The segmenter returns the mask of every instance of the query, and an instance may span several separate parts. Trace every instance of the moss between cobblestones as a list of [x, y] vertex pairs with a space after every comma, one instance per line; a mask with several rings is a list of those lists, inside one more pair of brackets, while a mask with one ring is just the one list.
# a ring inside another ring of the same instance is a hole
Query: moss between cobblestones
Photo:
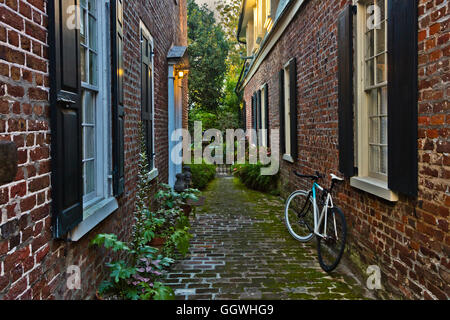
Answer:
[[[361, 290], [357, 290], [357, 292], [346, 283], [330, 279], [325, 279], [328, 275], [322, 272], [293, 265], [286, 264], [281, 266], [282, 270], [278, 269], [278, 274], [285, 274], [284, 281], [264, 282], [264, 285], [271, 289], [294, 288], [298, 286], [298, 279], [314, 282], [314, 286], [309, 291], [320, 293], [317, 297], [319, 299], [341, 299], [344, 297], [348, 299], [362, 299]], [[238, 179], [234, 179], [234, 185], [244, 193], [246, 200], [255, 204], [257, 213], [255, 219], [266, 221], [257, 224], [266, 235], [270, 236], [274, 234], [285, 233], [285, 226], [284, 221], [281, 217], [284, 211], [284, 204], [280, 198], [267, 194], [263, 194], [247, 189]], [[289, 297], [295, 299], [313, 299], [314, 295], [303, 293], [290, 293]], [[304, 252], [299, 250], [294, 256], [299, 261], [303, 261], [308, 258]], [[287, 238], [287, 242], [291, 245], [295, 244], [298, 245], [298, 242], [292, 238]], [[356, 281], [350, 277], [346, 277], [352, 280], [351, 284], [355, 284]], [[336, 291], [341, 291], [338, 293], [330, 292], [330, 288]], [[342, 277], [340, 281], [346, 281]]]
[[[243, 298], [262, 297], [262, 299], [365, 299], [364, 291], [352, 277], [336, 273], [328, 274], [322, 271], [319, 267], [314, 243], [304, 244], [298, 242], [289, 235], [284, 223], [284, 202], [280, 197], [249, 190], [237, 179], [216, 179], [210, 183], [204, 193], [206, 197], [205, 205], [197, 209], [197, 214], [201, 215], [202, 226], [196, 231], [194, 221], [193, 230], [199, 234], [192, 240], [201, 242], [213, 237], [222, 244], [217, 246], [217, 252], [211, 247], [206, 255], [216, 261], [224, 261], [225, 265], [218, 266], [215, 270], [189, 270], [188, 273], [195, 273], [191, 279], [182, 279], [181, 283], [186, 283], [189, 288], [205, 288], [205, 284], [219, 290], [201, 292], [210, 294], [209, 298]], [[196, 283], [199, 279], [203, 279], [201, 283]], [[213, 230], [208, 233], [208, 228]]]

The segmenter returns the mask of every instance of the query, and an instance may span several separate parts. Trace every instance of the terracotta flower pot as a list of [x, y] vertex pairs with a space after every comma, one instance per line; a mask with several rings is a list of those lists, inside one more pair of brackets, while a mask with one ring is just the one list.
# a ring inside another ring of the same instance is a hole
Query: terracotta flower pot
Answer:
[[155, 238], [148, 244], [152, 247], [157, 248], [159, 249], [163, 247], [166, 242], [167, 239], [162, 237], [157, 237]]
[[187, 204], [185, 205], [183, 205], [182, 208], [186, 217], [189, 217], [191, 212], [192, 212], [192, 206]]

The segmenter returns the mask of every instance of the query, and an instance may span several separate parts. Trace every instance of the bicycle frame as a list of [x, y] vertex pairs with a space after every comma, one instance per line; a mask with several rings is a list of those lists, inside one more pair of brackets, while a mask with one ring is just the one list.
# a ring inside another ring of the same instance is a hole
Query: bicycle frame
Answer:
[[[334, 207], [332, 197], [330, 192], [328, 192], [324, 206], [320, 215], [319, 214], [319, 210], [317, 202], [316, 193], [316, 188], [323, 192], [325, 190], [321, 186], [314, 182], [312, 188], [313, 201], [314, 217], [314, 233], [319, 236], [325, 239], [327, 238], [327, 219], [328, 209], [332, 209]], [[325, 222], [323, 227], [324, 231], [322, 235], [320, 232], [319, 227], [325, 217]], [[334, 216], [334, 227], [336, 239], [338, 241], [338, 237], [336, 225], [336, 219]]]

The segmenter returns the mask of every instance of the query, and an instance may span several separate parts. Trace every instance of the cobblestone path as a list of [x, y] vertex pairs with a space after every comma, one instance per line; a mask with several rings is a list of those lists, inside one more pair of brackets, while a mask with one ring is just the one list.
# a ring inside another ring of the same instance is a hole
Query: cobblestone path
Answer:
[[371, 296], [345, 266], [341, 266], [332, 274], [327, 274], [320, 269], [313, 244], [302, 244], [293, 239], [285, 228], [283, 217], [283, 203], [280, 198], [248, 190], [234, 178], [220, 178], [211, 183], [205, 194], [207, 198], [205, 205], [197, 210], [196, 216], [192, 222], [192, 231], [194, 235], [189, 255], [176, 263], [167, 277], [166, 283], [174, 287], [177, 299], [363, 299]]

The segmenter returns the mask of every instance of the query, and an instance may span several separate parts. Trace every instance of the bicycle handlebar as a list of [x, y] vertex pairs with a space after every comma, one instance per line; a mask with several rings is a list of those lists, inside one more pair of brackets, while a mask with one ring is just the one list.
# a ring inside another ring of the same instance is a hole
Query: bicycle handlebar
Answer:
[[306, 178], [310, 179], [317, 180], [324, 178], [323, 174], [322, 176], [318, 171], [316, 171], [316, 175], [315, 176], [311, 175], [305, 175], [298, 173], [300, 172], [294, 171], [294, 174], [299, 177], [302, 178]]

